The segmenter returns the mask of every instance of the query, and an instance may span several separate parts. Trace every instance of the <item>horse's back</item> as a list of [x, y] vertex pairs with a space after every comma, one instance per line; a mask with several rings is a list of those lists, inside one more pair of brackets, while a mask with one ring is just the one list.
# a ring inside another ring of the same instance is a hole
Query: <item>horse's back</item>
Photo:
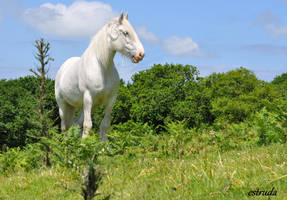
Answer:
[[58, 72], [57, 73], [55, 81], [56, 81], [56, 84], [59, 83], [59, 82], [64, 74], [65, 74], [67, 70], [71, 71], [75, 66], [80, 59], [80, 57], [70, 57], [72, 58], [67, 59], [61, 66]]

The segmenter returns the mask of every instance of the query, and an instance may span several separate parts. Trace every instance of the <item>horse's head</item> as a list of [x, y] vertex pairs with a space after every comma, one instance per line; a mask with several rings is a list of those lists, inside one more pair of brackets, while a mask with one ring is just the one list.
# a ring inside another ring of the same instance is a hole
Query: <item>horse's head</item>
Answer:
[[136, 33], [131, 25], [128, 20], [128, 16], [126, 13], [125, 17], [122, 12], [119, 18], [116, 18], [111, 21], [108, 26], [109, 37], [111, 42], [111, 45], [114, 50], [119, 52], [133, 61], [131, 62], [137, 63], [143, 59], [144, 55], [144, 49]]

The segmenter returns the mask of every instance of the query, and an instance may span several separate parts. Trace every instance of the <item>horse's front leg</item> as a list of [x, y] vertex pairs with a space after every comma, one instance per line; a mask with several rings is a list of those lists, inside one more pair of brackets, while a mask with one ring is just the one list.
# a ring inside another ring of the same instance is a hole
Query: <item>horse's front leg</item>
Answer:
[[105, 110], [105, 114], [100, 126], [100, 130], [101, 140], [104, 142], [108, 140], [107, 136], [106, 135], [107, 132], [110, 126], [111, 120], [111, 114], [113, 106], [115, 102], [116, 98], [117, 95], [116, 95], [112, 97], [107, 104]]
[[84, 94], [84, 101], [83, 110], [84, 114], [83, 131], [82, 138], [83, 138], [87, 137], [92, 127], [91, 112], [93, 104], [92, 97], [90, 93], [91, 92], [86, 91]]

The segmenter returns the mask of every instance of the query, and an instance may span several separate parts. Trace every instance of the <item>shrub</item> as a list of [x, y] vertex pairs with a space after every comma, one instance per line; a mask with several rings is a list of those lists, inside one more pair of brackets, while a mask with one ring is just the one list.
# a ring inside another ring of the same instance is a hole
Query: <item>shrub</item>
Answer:
[[190, 140], [191, 142], [191, 139], [193, 135], [193, 131], [185, 127], [183, 122], [170, 122], [172, 123], [168, 123], [166, 127], [167, 133], [165, 140], [166, 142], [161, 147], [161, 151], [166, 155], [173, 155], [177, 157], [179, 157], [185, 154], [185, 147]]
[[153, 138], [151, 135], [153, 135], [154, 131], [148, 124], [138, 123], [135, 122], [130, 120], [125, 123], [118, 124], [111, 127], [111, 130], [108, 136], [109, 140], [109, 144], [112, 149], [114, 149], [109, 153], [116, 154], [122, 154], [127, 151], [129, 151], [130, 148], [135, 147], [142, 147], [144, 148], [148, 146], [149, 142], [148, 143], [146, 137]]
[[268, 112], [264, 107], [260, 112], [256, 113], [253, 120], [254, 120], [254, 125], [256, 130], [258, 134], [259, 139], [258, 143], [262, 145], [267, 145], [273, 143], [285, 143], [286, 141], [286, 131], [287, 131], [286, 127], [282, 126], [282, 125], [286, 123], [287, 115], [283, 113], [279, 114], [280, 113], [276, 113]]
[[286, 113], [282, 112], [271, 112], [264, 108], [250, 117], [249, 120], [243, 121], [245, 122], [228, 124], [228, 123], [216, 123], [214, 134], [216, 139], [216, 143], [218, 147], [222, 150], [239, 149], [247, 146], [262, 145], [268, 145], [274, 143], [286, 143], [286, 137], [287, 129], [286, 125], [287, 117]]
[[0, 155], [0, 173], [10, 173], [20, 169], [23, 170], [27, 171], [32, 169], [39, 168], [43, 166], [44, 160], [44, 153], [41, 149], [41, 145], [37, 144], [29, 144], [24, 147], [24, 149], [20, 149], [20, 147], [11, 148], [7, 148], [7, 151], [1, 154]]
[[72, 126], [69, 130], [63, 133], [58, 133], [54, 131], [52, 139], [43, 138], [44, 142], [45, 143], [50, 146], [52, 152], [51, 157], [53, 164], [62, 166], [63, 167], [73, 168], [80, 171], [82, 167], [89, 163], [96, 163], [97, 157], [104, 146], [103, 142], [100, 142], [99, 138], [92, 133], [89, 137], [82, 139], [81, 136], [81, 130], [78, 126], [74, 127]]
[[253, 146], [257, 144], [258, 142], [258, 136], [256, 131], [249, 123], [245, 122], [240, 122], [242, 123], [234, 124], [236, 123], [231, 124], [227, 124], [221, 129], [217, 131], [214, 131], [214, 137], [216, 142], [216, 146], [220, 149], [219, 150], [225, 151], [233, 149], [240, 149], [249, 146]]

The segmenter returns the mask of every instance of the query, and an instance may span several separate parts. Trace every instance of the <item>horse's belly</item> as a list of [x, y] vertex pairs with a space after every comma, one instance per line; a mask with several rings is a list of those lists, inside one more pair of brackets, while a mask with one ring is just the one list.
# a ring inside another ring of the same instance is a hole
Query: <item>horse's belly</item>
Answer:
[[79, 90], [75, 90], [73, 89], [71, 90], [63, 90], [62, 93], [64, 98], [66, 102], [75, 107], [82, 107], [83, 103], [83, 95]]

